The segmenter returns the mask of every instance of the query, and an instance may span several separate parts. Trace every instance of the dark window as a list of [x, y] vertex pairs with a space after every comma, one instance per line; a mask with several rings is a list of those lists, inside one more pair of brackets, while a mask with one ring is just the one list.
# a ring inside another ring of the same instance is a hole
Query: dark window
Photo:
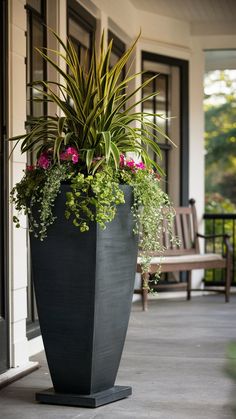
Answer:
[[[169, 86], [168, 88], [169, 80], [169, 76], [166, 74], [158, 74], [157, 72], [153, 72], [147, 71], [143, 76], [143, 82], [144, 82], [154, 76], [158, 76], [143, 89], [143, 97], [148, 96], [153, 93], [158, 92], [158, 95], [153, 96], [152, 98], [145, 101], [142, 107], [142, 111], [146, 113], [150, 113], [149, 117], [150, 121], [158, 125], [161, 129], [164, 134], [168, 136], [169, 132], [168, 125], [168, 118], [170, 113], [169, 106]], [[166, 180], [163, 184], [165, 190], [167, 191], [168, 179], [168, 153], [171, 147], [166, 138], [162, 136], [157, 132], [152, 130], [153, 138], [157, 135], [158, 139], [155, 139], [161, 149], [162, 153], [162, 160], [156, 160], [156, 157], [153, 152], [149, 150], [150, 157], [159, 164], [166, 174]], [[163, 119], [157, 117], [152, 114], [159, 114], [163, 116]]]
[[[35, 49], [36, 47], [40, 49], [47, 46], [46, 23], [46, 0], [27, 0], [26, 11], [27, 9], [27, 55], [26, 64], [27, 84], [36, 81], [47, 80], [47, 67], [45, 62]], [[27, 337], [30, 339], [40, 334], [40, 330], [34, 293], [32, 278], [29, 242], [28, 239], [28, 278], [27, 301], [28, 305], [27, 328]], [[46, 115], [47, 111], [46, 103], [38, 102], [34, 102], [33, 99], [38, 98], [42, 98], [42, 94], [33, 88], [27, 87], [27, 121], [32, 117], [37, 117], [42, 115]], [[32, 164], [35, 160], [35, 156], [31, 153], [28, 157], [28, 164]]]
[[95, 37], [96, 23], [96, 19], [88, 12], [82, 7], [79, 4], [76, 0], [68, 0], [67, 5], [68, 9], [67, 14], [67, 28], [68, 36], [72, 42], [77, 52], [80, 62], [87, 66], [88, 69], [91, 58], [92, 47]]
[[112, 46], [111, 57], [110, 61], [111, 67], [115, 65], [116, 63], [122, 56], [126, 50], [126, 46], [124, 42], [119, 39], [113, 32], [109, 30], [108, 33], [108, 43], [110, 43], [112, 39]]
[[27, 6], [31, 8], [35, 13], [35, 11], [39, 13], [41, 16], [44, 12], [44, 5], [42, 0], [27, 0]]
[[[27, 70], [27, 84], [36, 81], [46, 80], [47, 76], [47, 68], [46, 63], [40, 55], [34, 48], [40, 48], [46, 47], [46, 27], [43, 25], [46, 24], [46, 3], [44, 0], [36, 1], [28, 0], [27, 3]], [[34, 88], [27, 87], [27, 118], [44, 115], [47, 111], [45, 103], [38, 102], [34, 102], [33, 99], [43, 96]], [[37, 9], [32, 8], [33, 4], [37, 5]]]
[[[164, 170], [166, 174], [163, 184], [164, 189], [170, 194], [175, 206], [184, 205], [188, 205], [188, 181], [189, 139], [188, 126], [189, 122], [188, 95], [188, 72], [189, 66], [188, 61], [147, 52], [142, 52], [142, 69], [148, 73], [143, 75], [143, 80], [151, 76], [158, 75], [151, 84], [144, 88], [143, 95], [146, 96], [152, 93], [158, 92], [157, 96], [147, 101], [143, 106], [143, 110], [152, 113], [158, 113], [170, 119], [166, 120], [157, 118], [157, 122], [167, 136], [168, 135], [178, 147], [173, 147], [169, 141], [159, 135], [157, 142], [162, 150], [163, 160], [157, 162]], [[149, 119], [155, 118], [151, 114]]]
[[[110, 68], [112, 68], [122, 56], [125, 52], [126, 51], [126, 47], [125, 43], [118, 38], [114, 33], [109, 30], [108, 33], [108, 43], [110, 43], [112, 39], [112, 47], [110, 59]], [[124, 65], [124, 67], [121, 73], [119, 79], [117, 81], [121, 83], [125, 78], [126, 69]], [[121, 94], [125, 94], [125, 89], [121, 92]], [[125, 111], [125, 107], [122, 107], [121, 111]]]

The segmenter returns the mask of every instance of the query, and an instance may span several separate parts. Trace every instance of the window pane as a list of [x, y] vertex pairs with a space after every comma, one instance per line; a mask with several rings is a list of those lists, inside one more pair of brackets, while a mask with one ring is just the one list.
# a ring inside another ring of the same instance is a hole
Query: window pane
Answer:
[[[110, 69], [118, 62], [124, 53], [125, 51], [125, 44], [118, 38], [111, 33], [113, 32], [108, 31], [108, 42], [109, 44], [112, 40], [112, 48], [110, 57], [110, 61], [109, 66], [110, 64]], [[117, 83], [118, 84], [122, 83], [122, 82], [125, 78], [126, 73], [125, 66], [124, 66], [120, 73]], [[123, 87], [119, 93], [120, 97], [121, 95], [120, 101], [122, 100], [125, 94], [125, 87]], [[125, 109], [125, 105], [123, 105], [120, 111], [123, 112]]]
[[[163, 119], [159, 118], [155, 118], [155, 121], [158, 126], [163, 133], [165, 134], [166, 130], [166, 121]], [[166, 138], [157, 131], [156, 130], [155, 134], [157, 137], [156, 142], [159, 144], [166, 144]]]
[[152, 115], [154, 111], [153, 106], [153, 101], [151, 100], [146, 100], [148, 101], [144, 102], [143, 108], [143, 112], [151, 115], [145, 115], [145, 119], [149, 121], [150, 122], [154, 123], [154, 116]]
[[76, 40], [84, 47], [87, 49], [91, 48], [90, 47], [90, 33], [80, 26], [74, 19], [70, 18], [69, 19], [69, 36], [70, 36]]
[[115, 53], [112, 51], [111, 50], [110, 62], [110, 66], [112, 67], [116, 64], [120, 57]]
[[[153, 113], [160, 114], [162, 117], [152, 117], [150, 114], [150, 120], [156, 123], [161, 130], [162, 130], [164, 134], [168, 135], [168, 122], [164, 119], [169, 116], [168, 114], [168, 79], [169, 75], [160, 74], [154, 71], [147, 71], [143, 76], [143, 83], [147, 80], [156, 75], [156, 78], [152, 82], [147, 84], [143, 89], [143, 98], [149, 95], [158, 93], [158, 94], [146, 102], [143, 103], [143, 111]], [[157, 130], [156, 132], [152, 132], [159, 138], [155, 140], [161, 144], [165, 144], [167, 141], [163, 135], [162, 137]], [[147, 64], [148, 63], [144, 62], [144, 68], [147, 69]]]
[[79, 59], [81, 64], [83, 64], [87, 70], [88, 72], [89, 68], [89, 64], [91, 55], [91, 33], [78, 24], [74, 19], [70, 17], [69, 20], [69, 36], [78, 54]]
[[[155, 107], [156, 113], [161, 115], [163, 118], [167, 118], [168, 116], [168, 103], [167, 88], [168, 76], [164, 75], [160, 75], [156, 78], [155, 83], [156, 83], [155, 87], [158, 94], [155, 98]], [[168, 134], [168, 125], [166, 120], [160, 118], [156, 118], [156, 122], [158, 125], [167, 136]], [[165, 143], [166, 139], [162, 136], [158, 136], [160, 137], [160, 142]]]
[[[153, 93], [154, 91], [153, 85], [153, 81], [152, 81], [146, 85], [143, 89], [143, 95], [144, 97], [149, 95]], [[151, 78], [154, 75], [151, 73], [147, 73], [143, 75], [143, 79], [142, 81], [144, 82]]]
[[[33, 20], [32, 37], [33, 54], [32, 67], [32, 81], [40, 81], [44, 79], [44, 62], [42, 58], [39, 53], [34, 48], [43, 48], [43, 27], [41, 22], [35, 19]], [[33, 115], [38, 116], [43, 115], [43, 103], [33, 101]], [[40, 86], [36, 86], [32, 90], [32, 99], [42, 98], [42, 94], [36, 90], [37, 87], [40, 88]]]
[[167, 176], [163, 176], [161, 182], [161, 186], [164, 191], [164, 192], [168, 192], [168, 187], [167, 170], [167, 151], [162, 149], [161, 151], [162, 153], [162, 160], [159, 159], [157, 163], [162, 169], [166, 175]]
[[159, 75], [155, 80], [155, 87], [158, 94], [156, 97], [156, 101], [162, 103], [166, 103], [167, 101], [166, 90], [167, 80], [166, 76]]
[[42, 0], [27, 0], [27, 5], [28, 5], [33, 8], [39, 13], [41, 14], [42, 12]]

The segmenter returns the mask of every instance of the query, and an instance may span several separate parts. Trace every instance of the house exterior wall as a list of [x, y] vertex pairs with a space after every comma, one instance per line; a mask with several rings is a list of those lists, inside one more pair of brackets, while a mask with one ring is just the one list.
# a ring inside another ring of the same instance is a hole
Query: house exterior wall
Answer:
[[[9, 265], [9, 280], [10, 284], [9, 288], [10, 310], [10, 363], [11, 367], [17, 367], [28, 363], [28, 342], [26, 336], [26, 327], [27, 305], [26, 297], [27, 275], [27, 259], [26, 222], [23, 216], [22, 219], [23, 229], [14, 229], [11, 222], [12, 218], [13, 210], [10, 206], [9, 217], [10, 222], [9, 229], [9, 239], [10, 247], [9, 252], [10, 258]], [[12, 136], [20, 134], [24, 131], [24, 125], [26, 118], [26, 74], [25, 67], [26, 45], [25, 30], [26, 32], [26, 12], [24, 6], [24, 0], [11, 0], [9, 3], [9, 107], [8, 113], [9, 117], [9, 135]], [[18, 146], [14, 151], [10, 159], [9, 166], [9, 190], [21, 177], [26, 163], [25, 156], [22, 156]], [[12, 147], [12, 142], [9, 146]]]
[[[236, 36], [225, 36], [209, 35], [199, 36], [191, 33], [191, 28], [189, 24], [181, 21], [136, 10], [128, 0], [81, 0], [80, 4], [98, 19], [98, 34], [109, 28], [128, 45], [137, 35], [142, 27], [142, 34], [136, 50], [134, 65], [137, 72], [141, 70], [141, 50], [186, 60], [190, 62], [189, 101], [190, 118], [189, 125], [189, 175], [189, 196], [196, 199], [199, 218], [199, 228], [202, 229], [200, 217], [204, 211], [204, 154], [203, 133], [204, 129], [203, 98], [204, 49], [234, 48], [236, 44]], [[26, 337], [27, 297], [27, 244], [26, 221], [22, 216], [23, 229], [15, 229], [11, 222], [13, 209], [10, 205], [10, 222], [9, 227], [10, 247], [9, 251], [10, 257], [9, 275], [10, 289], [10, 339], [11, 367], [15, 368], [27, 364], [29, 356], [43, 349], [41, 337], [33, 339], [29, 342]], [[9, 0], [9, 111], [9, 136], [17, 135], [23, 132], [26, 118], [26, 73], [25, 69], [26, 43], [25, 33], [26, 29], [26, 19], [25, 0]], [[48, 24], [56, 29], [61, 37], [66, 41], [66, 0], [50, 0], [48, 4], [54, 15], [48, 13], [49, 19]], [[19, 147], [17, 147], [10, 158], [9, 189], [19, 180], [26, 163], [25, 157], [20, 154]], [[201, 273], [195, 273], [194, 280], [194, 287], [201, 278]], [[137, 78], [136, 83], [140, 82]]]

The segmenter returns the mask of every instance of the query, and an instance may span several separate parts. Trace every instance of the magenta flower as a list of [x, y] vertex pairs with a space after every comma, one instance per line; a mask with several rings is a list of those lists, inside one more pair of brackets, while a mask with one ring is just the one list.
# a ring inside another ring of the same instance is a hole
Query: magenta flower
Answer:
[[26, 168], [27, 171], [31, 171], [35, 170], [35, 166], [33, 165], [27, 165]]
[[133, 173], [137, 169], [145, 170], [146, 168], [146, 167], [142, 161], [138, 163], [134, 163], [136, 162], [131, 158], [126, 159], [124, 154], [121, 154], [120, 157], [120, 166], [121, 168], [128, 167]]
[[143, 162], [138, 162], [140, 163], [136, 163], [136, 168], [143, 170], [147, 169], [146, 168], [146, 167]]
[[77, 150], [73, 147], [68, 147], [65, 152], [61, 153], [60, 155], [60, 159], [63, 160], [68, 161], [72, 161], [73, 164], [76, 164], [78, 162], [79, 158], [79, 154]]
[[128, 160], [127, 159], [126, 166], [127, 166], [132, 169], [135, 167], [135, 163], [133, 159], [132, 158]]
[[50, 165], [50, 161], [48, 157], [48, 153], [47, 152], [43, 152], [40, 156], [38, 160], [37, 161], [37, 165], [41, 168], [45, 169], [46, 171]]
[[123, 167], [124, 167], [126, 162], [125, 155], [124, 154], [120, 154], [120, 166]]

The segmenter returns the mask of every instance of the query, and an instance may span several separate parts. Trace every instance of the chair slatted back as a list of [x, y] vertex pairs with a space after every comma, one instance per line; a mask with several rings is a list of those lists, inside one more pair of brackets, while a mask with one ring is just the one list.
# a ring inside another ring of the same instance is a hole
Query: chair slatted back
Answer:
[[178, 246], [170, 241], [170, 236], [169, 232], [166, 228], [165, 221], [163, 224], [163, 243], [166, 248], [164, 255], [167, 256], [194, 254], [199, 253], [199, 244], [197, 234], [197, 220], [195, 204], [195, 200], [190, 200], [190, 207], [179, 207], [175, 208], [176, 214], [173, 225], [173, 232], [175, 236], [179, 239], [180, 245]]

